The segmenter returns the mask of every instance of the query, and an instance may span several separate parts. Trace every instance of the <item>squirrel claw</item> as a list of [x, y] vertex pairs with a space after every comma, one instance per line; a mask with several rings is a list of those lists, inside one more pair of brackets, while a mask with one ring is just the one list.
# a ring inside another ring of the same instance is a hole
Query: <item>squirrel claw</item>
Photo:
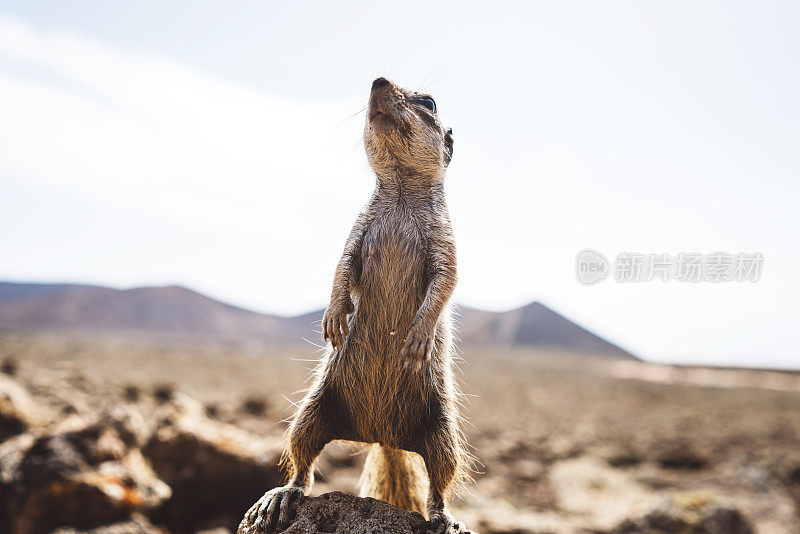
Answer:
[[345, 301], [332, 300], [330, 305], [325, 311], [322, 322], [322, 337], [323, 341], [331, 340], [331, 344], [334, 349], [342, 345], [346, 336], [349, 335], [348, 314], [354, 312], [354, 307], [352, 302], [349, 298]]
[[434, 531], [428, 531], [434, 534], [476, 534], [467, 529], [464, 523], [459, 521], [455, 521], [449, 513], [445, 511], [441, 512], [431, 512], [429, 521], [435, 529]]
[[408, 370], [416, 372], [420, 370], [422, 366], [422, 362], [417, 360], [406, 359], [403, 363], [403, 367]]
[[414, 371], [418, 371], [422, 369], [424, 363], [430, 361], [432, 356], [433, 344], [434, 335], [429, 335], [421, 334], [413, 330], [409, 334], [400, 353], [400, 357], [404, 360], [403, 364], [405, 368]]
[[246, 515], [247, 521], [255, 527], [255, 532], [273, 532], [286, 527], [291, 523], [292, 502], [299, 501], [304, 495], [303, 489], [295, 486], [285, 486], [270, 490], [261, 497], [250, 509]]

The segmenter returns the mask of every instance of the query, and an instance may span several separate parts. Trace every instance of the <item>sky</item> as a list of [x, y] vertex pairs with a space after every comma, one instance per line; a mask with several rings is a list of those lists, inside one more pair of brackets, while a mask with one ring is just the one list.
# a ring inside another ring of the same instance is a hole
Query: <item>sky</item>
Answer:
[[[325, 306], [333, 272], [351, 224], [375, 185], [360, 141], [370, 81], [381, 74], [402, 85], [432, 93], [444, 124], [454, 129], [455, 153], [445, 182], [460, 258], [456, 302], [490, 310], [507, 310], [537, 300], [646, 359], [665, 362], [800, 368], [798, 250], [800, 183], [800, 6], [794, 2], [522, 2], [518, 3], [230, 2], [0, 2], [0, 279], [94, 283], [118, 287], [181, 284], [236, 305], [284, 316]], [[764, 258], [760, 281], [717, 283], [650, 282], [581, 284], [574, 273], [577, 254], [588, 247], [613, 260], [619, 253], [760, 253]]]

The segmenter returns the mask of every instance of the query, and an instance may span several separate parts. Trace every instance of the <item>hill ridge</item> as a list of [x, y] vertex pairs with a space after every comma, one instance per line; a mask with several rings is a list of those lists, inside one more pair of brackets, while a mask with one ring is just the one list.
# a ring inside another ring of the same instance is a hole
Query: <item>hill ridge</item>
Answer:
[[[267, 344], [298, 344], [304, 339], [315, 339], [323, 310], [319, 309], [293, 316], [280, 316], [259, 312], [221, 301], [190, 288], [179, 285], [145, 286], [123, 289], [87, 284], [16, 282], [0, 281], [0, 329], [12, 331], [97, 331], [151, 334], [231, 341], [257, 341]], [[457, 304], [459, 333], [462, 343], [469, 345], [531, 346], [574, 351], [609, 358], [638, 359], [627, 351], [577, 324], [539, 301], [504, 312], [493, 312]]]

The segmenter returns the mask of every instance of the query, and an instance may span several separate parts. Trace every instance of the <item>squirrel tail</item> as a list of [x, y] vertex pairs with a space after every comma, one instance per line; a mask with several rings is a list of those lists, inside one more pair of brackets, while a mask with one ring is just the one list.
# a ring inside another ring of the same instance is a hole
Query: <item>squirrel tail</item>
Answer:
[[406, 510], [418, 512], [427, 517], [427, 476], [422, 458], [415, 454], [374, 444], [370, 446], [370, 450], [360, 479], [361, 487], [360, 496], [379, 499]]

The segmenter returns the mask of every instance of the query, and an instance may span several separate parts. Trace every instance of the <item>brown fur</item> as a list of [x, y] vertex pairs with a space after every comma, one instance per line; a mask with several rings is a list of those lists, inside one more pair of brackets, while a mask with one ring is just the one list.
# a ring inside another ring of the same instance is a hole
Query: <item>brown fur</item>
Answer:
[[[443, 129], [437, 115], [424, 107], [420, 99], [429, 97], [399, 87], [380, 77], [373, 83], [364, 135], [366, 153], [377, 178], [374, 194], [353, 227], [336, 270], [330, 302], [323, 319], [323, 337], [331, 340], [331, 349], [323, 358], [318, 373], [289, 428], [289, 444], [285, 458], [292, 474], [288, 486], [270, 492], [255, 507], [269, 524], [279, 512], [282, 523], [286, 518], [284, 512], [297, 489], [307, 492], [313, 481], [313, 462], [326, 443], [337, 439], [373, 444], [362, 478], [362, 493], [454, 525], [445, 505], [452, 484], [464, 475], [467, 456], [459, 424], [456, 387], [452, 371], [453, 352], [449, 300], [456, 283], [456, 251], [444, 194], [444, 173], [452, 155], [452, 133]], [[428, 488], [426, 492], [423, 473], [427, 472]]]
[[401, 450], [377, 445], [371, 445], [361, 478], [361, 496], [368, 496], [388, 502], [406, 510], [425, 511], [428, 490], [426, 486], [427, 476], [424, 463], [419, 455]]

